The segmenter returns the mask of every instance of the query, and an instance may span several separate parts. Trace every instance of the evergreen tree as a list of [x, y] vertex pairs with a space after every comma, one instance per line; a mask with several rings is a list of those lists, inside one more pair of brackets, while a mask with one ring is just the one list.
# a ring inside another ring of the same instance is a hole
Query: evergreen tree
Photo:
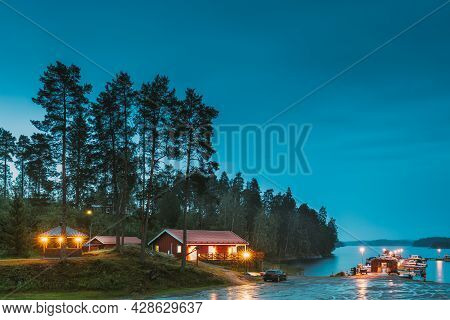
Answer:
[[197, 93], [194, 89], [186, 89], [184, 100], [178, 104], [177, 108], [173, 108], [172, 118], [177, 145], [176, 152], [178, 157], [185, 160], [185, 194], [183, 216], [183, 235], [182, 258], [182, 270], [184, 270], [186, 264], [187, 220], [187, 215], [189, 199], [189, 183], [191, 173], [194, 167], [202, 173], [210, 173], [217, 168], [217, 164], [209, 160], [215, 151], [212, 145], [211, 140], [213, 132], [212, 123], [219, 113], [215, 108], [206, 105], [203, 101], [203, 97]]
[[[61, 227], [61, 232], [64, 239], [66, 237], [67, 215], [67, 195], [68, 191], [67, 176], [67, 154], [68, 130], [71, 119], [75, 116], [80, 105], [87, 103], [86, 95], [90, 92], [92, 86], [80, 84], [81, 75], [79, 67], [73, 65], [67, 66], [58, 61], [53, 65], [49, 65], [40, 79], [42, 86], [33, 101], [44, 108], [46, 112], [45, 117], [43, 121], [32, 121], [36, 128], [51, 135], [54, 151], [58, 153], [61, 166], [61, 198], [62, 204]], [[65, 250], [67, 243], [65, 240], [61, 252], [61, 258], [65, 258]]]
[[113, 102], [117, 109], [120, 120], [120, 126], [116, 127], [117, 133], [119, 151], [117, 154], [118, 158], [116, 163], [118, 191], [119, 190], [118, 198], [116, 204], [117, 223], [116, 236], [117, 249], [122, 252], [124, 232], [124, 221], [128, 213], [128, 209], [131, 199], [131, 195], [135, 184], [136, 178], [134, 171], [134, 159], [135, 145], [132, 139], [135, 133], [135, 129], [132, 123], [133, 115], [133, 110], [136, 104], [136, 92], [133, 88], [133, 84], [129, 75], [123, 72], [119, 72], [111, 83], [111, 89], [115, 99]]
[[3, 198], [8, 199], [8, 191], [11, 178], [11, 175], [8, 163], [12, 161], [16, 151], [15, 139], [10, 132], [0, 127], [0, 159], [1, 163], [0, 167], [0, 171], [3, 182], [2, 187], [2, 193]]
[[[142, 222], [142, 232], [141, 259], [144, 259], [145, 249], [147, 242], [148, 225], [149, 213], [153, 214], [155, 204], [156, 188], [154, 179], [160, 168], [160, 161], [169, 156], [170, 138], [169, 133], [174, 130], [170, 126], [170, 113], [176, 103], [175, 90], [169, 89], [169, 79], [164, 76], [157, 75], [151, 83], [144, 83], [138, 95], [138, 100], [139, 104], [137, 121], [140, 138], [141, 156], [141, 165], [142, 205], [141, 205], [143, 213]], [[149, 167], [147, 181], [147, 162]]]
[[9, 254], [18, 257], [27, 257], [30, 249], [31, 239], [30, 227], [29, 226], [29, 216], [22, 198], [16, 196], [12, 202], [8, 215], [0, 221], [0, 239]]
[[89, 194], [89, 190], [94, 177], [93, 176], [91, 150], [92, 146], [90, 140], [91, 131], [88, 122], [87, 108], [86, 107], [87, 99], [84, 99], [81, 103], [75, 106], [73, 112], [73, 116], [69, 123], [68, 134], [68, 150], [67, 173], [67, 178], [70, 197], [76, 209], [80, 209], [85, 202]]
[[24, 198], [25, 196], [25, 182], [26, 178], [25, 169], [25, 164], [29, 158], [30, 140], [28, 136], [21, 135], [19, 138], [17, 143], [16, 166], [18, 168], [19, 172], [18, 178], [21, 197]]
[[262, 203], [259, 186], [257, 180], [253, 178], [243, 193], [243, 209], [246, 222], [246, 229], [247, 239], [251, 242], [253, 242], [255, 237], [255, 230], [256, 218], [262, 210]]
[[48, 198], [53, 190], [55, 185], [54, 179], [57, 175], [56, 168], [56, 162], [53, 156], [50, 145], [51, 137], [48, 135], [40, 133], [36, 133], [31, 136], [31, 140], [25, 152], [25, 161], [24, 165], [25, 169], [25, 174], [28, 178], [30, 183], [30, 192], [32, 197], [42, 198], [43, 197]]

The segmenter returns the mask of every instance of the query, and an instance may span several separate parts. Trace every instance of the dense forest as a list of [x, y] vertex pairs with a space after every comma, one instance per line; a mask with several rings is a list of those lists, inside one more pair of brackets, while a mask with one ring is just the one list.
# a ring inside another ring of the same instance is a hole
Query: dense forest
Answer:
[[31, 136], [16, 136], [0, 127], [0, 253], [9, 256], [27, 256], [33, 253], [33, 237], [39, 232], [60, 225], [64, 231], [67, 225], [88, 233], [116, 236], [119, 244], [121, 236], [136, 235], [145, 241], [165, 227], [200, 229], [231, 230], [248, 240], [255, 250], [261, 250], [274, 257], [299, 257], [329, 255], [337, 243], [337, 228], [334, 219], [328, 217], [324, 206], [317, 211], [304, 204], [296, 203], [289, 188], [285, 193], [276, 193], [272, 190], [261, 190], [257, 180], [245, 181], [240, 173], [232, 177], [220, 172], [217, 164], [210, 159], [215, 151], [211, 142], [214, 120], [219, 113], [215, 108], [206, 104], [201, 94], [194, 89], [188, 89], [180, 96], [171, 86], [168, 77], [157, 75], [152, 81], [136, 86], [127, 73], [119, 72], [93, 100], [92, 85], [82, 82], [80, 68], [58, 62], [48, 66], [40, 78], [40, 89], [31, 100], [45, 111], [45, 118], [32, 121], [37, 130]]

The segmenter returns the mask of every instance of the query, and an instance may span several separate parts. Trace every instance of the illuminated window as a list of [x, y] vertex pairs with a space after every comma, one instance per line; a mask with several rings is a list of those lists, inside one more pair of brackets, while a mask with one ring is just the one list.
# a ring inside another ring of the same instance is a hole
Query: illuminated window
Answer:
[[159, 245], [155, 245], [155, 251], [158, 252], [159, 252]]
[[208, 246], [208, 253], [211, 254], [215, 254], [216, 252], [216, 247], [214, 246]]
[[181, 253], [182, 251], [182, 247], [183, 246], [179, 245], [177, 247], [177, 253]]
[[235, 246], [231, 246], [229, 247], [228, 248], [228, 254], [236, 254], [237, 252], [237, 247]]

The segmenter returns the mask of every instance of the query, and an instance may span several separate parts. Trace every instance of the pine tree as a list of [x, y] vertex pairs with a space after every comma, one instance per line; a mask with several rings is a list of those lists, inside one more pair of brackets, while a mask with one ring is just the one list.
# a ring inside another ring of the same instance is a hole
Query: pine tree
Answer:
[[128, 213], [128, 208], [130, 201], [130, 197], [133, 190], [136, 178], [133, 168], [134, 164], [133, 159], [135, 148], [134, 143], [132, 139], [135, 132], [134, 124], [132, 124], [133, 110], [136, 104], [136, 92], [133, 88], [133, 84], [128, 74], [123, 72], [119, 72], [111, 83], [111, 89], [115, 99], [113, 103], [117, 106], [118, 115], [121, 119], [120, 126], [116, 127], [117, 132], [119, 152], [116, 164], [117, 176], [117, 183], [119, 190], [119, 197], [116, 202], [117, 210], [116, 247], [120, 253], [122, 252], [124, 232], [124, 221]]
[[8, 198], [8, 187], [11, 177], [10, 169], [9, 168], [8, 163], [12, 161], [16, 151], [15, 139], [10, 132], [0, 127], [0, 153], [1, 167], [0, 165], [1, 171], [0, 171], [2, 178], [3, 182], [2, 189], [2, 195], [4, 199]]
[[48, 198], [53, 190], [55, 185], [54, 179], [57, 175], [56, 168], [56, 162], [53, 156], [52, 150], [50, 145], [51, 137], [48, 135], [40, 133], [36, 133], [31, 136], [30, 142], [25, 152], [24, 174], [29, 178], [31, 197], [43, 198], [42, 197]]
[[[141, 207], [143, 212], [142, 222], [141, 259], [144, 260], [145, 248], [147, 242], [148, 224], [149, 214], [154, 214], [155, 200], [155, 177], [160, 167], [160, 161], [169, 156], [169, 149], [171, 141], [169, 133], [173, 131], [170, 120], [170, 112], [176, 103], [175, 90], [169, 89], [169, 79], [164, 76], [157, 75], [151, 83], [144, 83], [141, 88], [138, 95], [138, 117], [136, 121], [140, 135], [141, 157], [141, 165], [142, 203]], [[149, 167], [148, 182], [147, 179], [147, 161]]]
[[212, 145], [211, 140], [213, 132], [212, 121], [218, 116], [218, 111], [214, 108], [206, 105], [203, 101], [203, 97], [197, 93], [194, 89], [187, 89], [185, 93], [185, 98], [173, 111], [172, 120], [174, 124], [175, 132], [175, 137], [177, 140], [177, 147], [178, 156], [185, 161], [185, 187], [184, 185], [185, 194], [183, 214], [183, 233], [182, 262], [181, 269], [184, 270], [186, 265], [187, 219], [187, 214], [189, 202], [190, 176], [194, 168], [200, 172], [206, 174], [210, 173], [217, 168], [217, 164], [210, 160], [215, 151]]
[[[74, 65], [67, 66], [58, 61], [53, 65], [49, 65], [40, 79], [42, 86], [33, 101], [44, 108], [46, 112], [45, 117], [43, 121], [32, 121], [37, 129], [51, 134], [54, 150], [60, 155], [61, 171], [61, 198], [62, 202], [61, 231], [62, 237], [66, 239], [68, 186], [67, 175], [67, 149], [69, 125], [80, 105], [87, 103], [86, 95], [90, 92], [92, 86], [80, 84], [80, 68]], [[65, 249], [68, 243], [64, 240], [60, 258], [65, 259]]]
[[30, 248], [31, 240], [29, 222], [29, 216], [22, 198], [15, 196], [10, 208], [8, 215], [0, 221], [0, 238], [8, 253], [15, 256], [24, 257], [28, 256]]
[[25, 196], [25, 178], [26, 180], [25, 173], [25, 164], [27, 161], [29, 157], [29, 155], [28, 151], [30, 147], [30, 140], [28, 136], [21, 135], [18, 140], [17, 145], [17, 153], [16, 166], [19, 170], [19, 177], [18, 175], [20, 192], [22, 198], [26, 197]]
[[80, 209], [88, 196], [89, 190], [93, 177], [90, 136], [91, 132], [88, 122], [88, 118], [86, 106], [83, 104], [88, 101], [86, 100], [76, 106], [73, 111], [73, 116], [69, 123], [68, 132], [68, 150], [67, 175], [68, 187], [70, 191], [71, 198], [76, 208]]

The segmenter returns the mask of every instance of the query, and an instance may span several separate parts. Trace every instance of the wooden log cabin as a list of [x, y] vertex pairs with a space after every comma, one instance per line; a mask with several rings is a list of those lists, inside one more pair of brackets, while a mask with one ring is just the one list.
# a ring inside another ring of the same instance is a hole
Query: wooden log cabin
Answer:
[[[239, 253], [247, 250], [248, 242], [231, 231], [192, 230], [187, 230], [187, 260], [191, 261], [200, 260], [226, 260], [230, 261], [239, 259]], [[148, 244], [154, 251], [161, 252], [176, 256], [181, 258], [183, 239], [183, 230], [173, 229], [165, 229], [151, 240]]]

